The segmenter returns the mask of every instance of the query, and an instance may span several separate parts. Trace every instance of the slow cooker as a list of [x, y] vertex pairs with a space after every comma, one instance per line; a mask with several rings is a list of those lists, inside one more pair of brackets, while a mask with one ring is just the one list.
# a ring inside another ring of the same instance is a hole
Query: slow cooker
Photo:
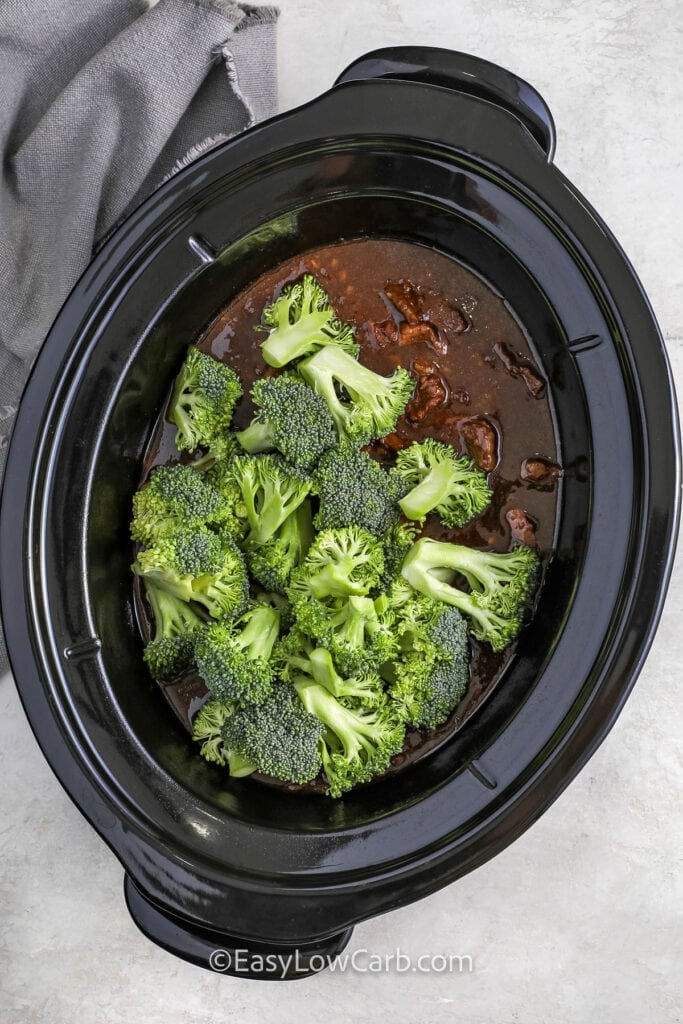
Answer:
[[[579, 771], [607, 733], [631, 690], [653, 637], [670, 573], [679, 513], [679, 437], [671, 375], [658, 326], [634, 271], [603, 221], [552, 163], [556, 130], [541, 95], [514, 74], [474, 57], [442, 50], [410, 47], [376, 51], [353, 63], [321, 98], [258, 126], [207, 154], [160, 188], [107, 240], [64, 305], [42, 349], [25, 392], [9, 451], [0, 522], [2, 615], [16, 684], [37, 740], [63, 787], [125, 868], [125, 897], [135, 922], [152, 940], [193, 963], [216, 967], [215, 950], [225, 951], [220, 970], [242, 949], [239, 973], [272, 978], [264, 954], [297, 956], [288, 976], [301, 977], [320, 969], [347, 943], [354, 923], [430, 894], [494, 856], [531, 825]], [[409, 770], [335, 800], [314, 796], [291, 796], [222, 774], [202, 760], [145, 671], [134, 612], [127, 522], [146, 444], [184, 350], [227, 302], [264, 270], [313, 246], [359, 236], [396, 237], [434, 247], [471, 267], [506, 297], [532, 338], [549, 385], [565, 474], [555, 551], [532, 619], [500, 684], [460, 732]]]

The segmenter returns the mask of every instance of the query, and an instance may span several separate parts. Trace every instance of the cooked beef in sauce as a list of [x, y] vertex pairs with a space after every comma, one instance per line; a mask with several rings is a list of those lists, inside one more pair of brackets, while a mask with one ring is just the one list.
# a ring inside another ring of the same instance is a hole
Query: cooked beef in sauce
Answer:
[[[355, 326], [361, 361], [377, 372], [388, 375], [398, 364], [410, 370], [416, 380], [416, 390], [394, 433], [366, 448], [374, 458], [391, 465], [397, 451], [429, 436], [452, 444], [488, 473], [494, 499], [485, 513], [462, 529], [446, 529], [431, 515], [425, 529], [434, 538], [505, 551], [514, 540], [533, 545], [543, 558], [552, 549], [561, 473], [546, 384], [523, 330], [503, 298], [474, 273], [452, 259], [427, 247], [395, 240], [359, 239], [313, 250], [263, 274], [220, 313], [198, 341], [200, 348], [231, 365], [239, 373], [246, 393], [236, 411], [235, 426], [247, 427], [254, 412], [248, 393], [254, 379], [274, 373], [261, 359], [260, 344], [265, 335], [257, 329], [261, 311], [286, 284], [308, 271], [321, 281], [341, 317]], [[450, 720], [434, 732], [409, 731], [403, 752], [395, 757], [390, 772], [401, 769], [439, 745], [461, 726], [497, 683], [513, 651], [497, 653], [473, 640], [472, 672], [469, 690]], [[192, 718], [206, 697], [207, 690], [198, 675], [192, 675], [161, 686], [182, 723], [189, 729]], [[174, 428], [160, 420], [145, 459], [145, 476], [154, 465], [178, 459], [173, 443]], [[256, 777], [285, 789], [309, 791], [323, 788], [317, 783], [299, 786]], [[137, 591], [142, 630], [149, 636], [149, 623]], [[514, 308], [514, 294], [505, 297]]]

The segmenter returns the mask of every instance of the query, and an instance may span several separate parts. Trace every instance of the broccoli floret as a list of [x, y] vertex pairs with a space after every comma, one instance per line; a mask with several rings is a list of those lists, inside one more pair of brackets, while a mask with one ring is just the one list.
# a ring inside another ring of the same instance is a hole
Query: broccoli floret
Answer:
[[398, 636], [401, 651], [418, 651], [431, 660], [439, 661], [448, 660], [466, 639], [466, 632], [462, 615], [455, 607], [417, 593], [413, 590], [411, 599], [398, 607], [395, 618], [395, 631]]
[[226, 511], [220, 494], [206, 477], [193, 467], [179, 464], [156, 467], [150, 475], [148, 483], [133, 496], [133, 518], [130, 529], [132, 539], [144, 544], [152, 543], [182, 529], [192, 529], [203, 524], [220, 525], [225, 517]]
[[256, 604], [234, 624], [222, 623], [210, 624], [198, 634], [195, 646], [195, 656], [198, 672], [213, 695], [221, 701], [242, 701], [256, 704], [266, 698], [270, 690], [274, 674], [270, 660], [273, 647], [277, 640], [280, 627], [280, 616], [277, 610], [267, 604]]
[[334, 696], [344, 703], [353, 702], [370, 707], [384, 705], [385, 697], [382, 678], [375, 672], [350, 672], [343, 677], [336, 670], [332, 656], [328, 650], [318, 647], [311, 652], [310, 659], [313, 679], [328, 690]]
[[222, 731], [235, 706], [214, 700], [207, 700], [193, 720], [193, 739], [201, 744], [200, 753], [208, 761], [228, 768], [231, 776], [244, 777], [256, 771], [256, 766], [237, 752], [226, 747], [223, 738]]
[[306, 275], [301, 279], [285, 287], [279, 297], [263, 311], [263, 321], [271, 329], [267, 339], [262, 343], [262, 354], [266, 363], [278, 368], [333, 343], [355, 356], [359, 347], [354, 343], [352, 328], [337, 318], [326, 292], [311, 275]]
[[194, 643], [197, 631], [203, 627], [205, 621], [195, 608], [173, 595], [145, 580], [145, 592], [151, 608], [155, 630], [152, 640], [146, 645], [143, 657], [152, 675], [158, 680], [168, 679], [178, 675], [190, 667], [194, 659]]
[[294, 679], [294, 685], [306, 711], [313, 715], [326, 727], [321, 743], [322, 765], [329, 784], [329, 795], [338, 797], [358, 784], [386, 771], [392, 756], [402, 749], [405, 727], [399, 720], [391, 703], [385, 699], [372, 708], [362, 703], [355, 706], [350, 702], [337, 699], [327, 687], [303, 675]]
[[264, 455], [256, 457], [245, 457], [234, 460], [232, 469], [243, 499], [249, 528], [246, 543], [247, 547], [261, 546], [271, 539], [287, 519], [304, 502], [312, 487], [312, 482], [302, 474], [298, 474], [279, 457], [274, 455]]
[[434, 729], [447, 720], [466, 692], [469, 681], [469, 647], [465, 641], [461, 655], [449, 661], [433, 663], [424, 660], [417, 651], [405, 656], [390, 666], [389, 693], [395, 704], [398, 717], [409, 725], [419, 728]]
[[457, 528], [464, 526], [469, 520], [483, 512], [490, 503], [492, 492], [487, 483], [485, 474], [467, 457], [459, 455], [452, 446], [432, 439], [427, 439], [398, 452], [394, 470], [411, 489], [399, 502], [404, 515], [413, 520], [423, 520], [429, 512], [435, 511], [446, 526]]
[[424, 701], [416, 723], [418, 727], [431, 730], [446, 722], [466, 693], [469, 681], [469, 666], [467, 660], [462, 659], [438, 665], [432, 673], [429, 679], [428, 693]]
[[211, 617], [219, 619], [234, 617], [243, 613], [248, 600], [248, 576], [243, 555], [229, 538], [222, 538], [204, 529], [179, 531], [176, 535], [163, 538], [154, 545], [139, 553], [132, 570], [138, 575], [184, 601], [196, 601], [205, 607]]
[[215, 437], [209, 450], [199, 458], [195, 459], [191, 464], [194, 469], [207, 471], [214, 467], [220, 467], [236, 457], [244, 454], [244, 450], [237, 440], [236, 435], [230, 432], [225, 432]]
[[322, 764], [321, 741], [324, 727], [318, 718], [308, 712], [289, 683], [276, 682], [266, 700], [259, 704], [238, 706], [223, 726], [223, 741], [228, 748], [256, 765], [258, 771], [282, 780], [301, 784], [312, 781], [319, 773]]
[[295, 621], [293, 609], [288, 599], [284, 596], [276, 592], [267, 592], [256, 588], [252, 597], [256, 603], [265, 604], [270, 606], [279, 612], [280, 616], [280, 628], [283, 633], [288, 630], [293, 626]]
[[397, 659], [383, 668], [383, 673], [390, 683], [390, 694], [397, 704], [401, 718], [415, 726], [433, 729], [447, 719], [467, 688], [469, 677], [469, 646], [465, 620], [456, 608], [413, 592], [413, 597], [401, 605], [396, 614], [395, 630], [399, 637], [400, 653]]
[[175, 442], [178, 450], [193, 452], [199, 447], [207, 447], [219, 457], [225, 443], [223, 439], [230, 426], [235, 405], [244, 393], [236, 372], [224, 364], [201, 352], [194, 346], [190, 346], [185, 360], [177, 377], [169, 408], [169, 420], [177, 426]]
[[304, 501], [284, 522], [277, 532], [262, 546], [248, 549], [247, 556], [248, 566], [252, 577], [270, 591], [284, 596], [293, 571], [302, 563], [314, 539], [310, 502]]
[[384, 568], [382, 545], [367, 531], [352, 526], [337, 530], [325, 530], [317, 535], [303, 563], [292, 575], [287, 594], [293, 605], [310, 598], [321, 600], [345, 597], [350, 595], [363, 596], [376, 586]]
[[400, 366], [388, 377], [384, 377], [367, 368], [338, 346], [330, 345], [299, 364], [298, 371], [307, 383], [325, 399], [340, 436], [361, 445], [392, 432], [413, 393], [415, 382], [410, 373]]
[[193, 585], [195, 579], [218, 568], [221, 549], [221, 543], [218, 537], [203, 528], [180, 530], [173, 535], [162, 538], [153, 545], [139, 552], [132, 569], [147, 583], [152, 583], [185, 602], [193, 601]]
[[[463, 546], [436, 541], [423, 537], [415, 543], [404, 560], [402, 575], [412, 587], [427, 596], [456, 607], [469, 618], [471, 633], [479, 640], [488, 642], [494, 650], [502, 650], [514, 639], [521, 627], [525, 603], [536, 582], [539, 566], [538, 557], [532, 549], [521, 545], [506, 553], [480, 551]], [[464, 576], [471, 589], [470, 594], [459, 589], [451, 582], [458, 574]]]
[[298, 624], [301, 629], [315, 638], [321, 646], [328, 649], [339, 669], [347, 673], [371, 672], [396, 655], [398, 647], [398, 638], [392, 627], [393, 617], [381, 607], [382, 599], [352, 596], [347, 599], [335, 601], [330, 605], [312, 598], [298, 604], [295, 609]]
[[366, 453], [347, 443], [327, 452], [322, 458], [314, 474], [315, 484], [321, 505], [313, 523], [320, 530], [357, 526], [379, 536], [398, 522], [400, 515], [398, 500], [406, 489], [399, 478], [391, 476]]
[[220, 495], [221, 507], [219, 528], [221, 533], [227, 534], [239, 543], [243, 541], [249, 529], [249, 522], [247, 516], [247, 509], [237, 477], [234, 470], [235, 458], [224, 461], [217, 461], [208, 470], [205, 475], [207, 483]]
[[326, 649], [317, 646], [297, 627], [277, 645], [274, 656], [281, 678], [290, 681], [307, 677], [325, 687], [336, 697], [343, 701], [354, 700], [372, 707], [384, 702], [383, 680], [376, 671], [345, 671], [344, 678], [338, 673], [331, 653]]
[[325, 400], [311, 388], [298, 379], [284, 375], [276, 378], [259, 380], [253, 386], [252, 397], [259, 410], [258, 415], [249, 427], [236, 435], [239, 442], [248, 453], [253, 454], [277, 449], [288, 462], [309, 471], [317, 462], [323, 454], [337, 443], [337, 432]]
[[386, 531], [382, 538], [384, 550], [385, 569], [380, 582], [380, 588], [383, 593], [388, 593], [397, 582], [402, 580], [401, 571], [404, 559], [408, 551], [412, 546], [419, 531], [415, 525], [410, 523], [404, 524], [400, 523], [393, 526]]
[[305, 672], [309, 663], [310, 654], [315, 648], [315, 641], [303, 631], [295, 622], [287, 633], [281, 636], [274, 648], [272, 656], [272, 660], [276, 674], [283, 680], [291, 681], [292, 673], [298, 671]]

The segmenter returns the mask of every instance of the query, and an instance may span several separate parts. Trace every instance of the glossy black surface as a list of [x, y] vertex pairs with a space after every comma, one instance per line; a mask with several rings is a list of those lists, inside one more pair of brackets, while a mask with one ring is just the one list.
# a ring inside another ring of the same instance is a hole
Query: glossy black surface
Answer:
[[525, 126], [551, 160], [554, 154], [556, 135], [553, 117], [545, 101], [530, 84], [502, 67], [468, 54], [439, 48], [414, 46], [410, 47], [390, 47], [375, 51], [360, 58], [347, 67], [334, 84], [380, 78], [424, 83], [445, 88], [489, 102], [508, 111]]
[[262, 980], [296, 980], [320, 972], [346, 947], [353, 931], [351, 926], [326, 941], [300, 942], [289, 947], [282, 943], [276, 944], [261, 941], [251, 942], [246, 947], [242, 938], [209, 929], [183, 919], [158, 907], [126, 876], [124, 882], [126, 904], [133, 919], [140, 930], [168, 952], [179, 955], [198, 966], [209, 967], [216, 972]]
[[[202, 963], [207, 936], [281, 948], [341, 949], [354, 922], [426, 895], [471, 870], [507, 845], [538, 817], [582, 766], [611, 726], [638, 674], [657, 622], [671, 565], [679, 507], [678, 431], [669, 369], [658, 328], [633, 271], [604, 224], [549, 161], [554, 130], [542, 100], [525, 107], [524, 83], [481, 62], [479, 81], [463, 90], [461, 70], [477, 79], [478, 60], [408, 48], [371, 54], [346, 74], [383, 77], [344, 82], [311, 104], [256, 128], [201, 159], [153, 195], [102, 249], [65, 305], [41, 353], [22, 404], [9, 456], [0, 523], [0, 583], [9, 651], [21, 696], [38, 740], [61, 782], [127, 869], [129, 906], [144, 931], [181, 955]], [[382, 234], [429, 243], [463, 260], [501, 290], [534, 339], [554, 405], [566, 476], [556, 549], [533, 620], [501, 685], [460, 734], [408, 773], [336, 801], [314, 797], [286, 799], [248, 780], [232, 780], [201, 760], [145, 673], [133, 612], [126, 523], [148, 435], [185, 346], [232, 296], [264, 269], [305, 248], [358, 234]]]

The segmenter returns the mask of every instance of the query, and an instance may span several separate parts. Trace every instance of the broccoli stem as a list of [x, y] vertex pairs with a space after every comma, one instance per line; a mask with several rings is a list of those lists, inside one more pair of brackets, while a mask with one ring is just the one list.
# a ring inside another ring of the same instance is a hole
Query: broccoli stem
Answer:
[[238, 778], [246, 777], [256, 771], [256, 765], [247, 758], [235, 750], [229, 749], [225, 753], [227, 759], [230, 776]]
[[367, 588], [362, 582], [358, 583], [351, 580], [350, 575], [356, 566], [353, 557], [341, 559], [334, 565], [327, 565], [310, 577], [310, 590], [314, 597], [321, 599], [328, 597], [343, 597], [349, 595], [363, 596]]
[[211, 451], [207, 451], [203, 456], [191, 463], [193, 469], [200, 471], [208, 471], [216, 462], [216, 456]]
[[416, 585], [418, 580], [427, 578], [433, 596], [443, 601], [449, 600], [443, 595], [450, 590], [448, 575], [453, 572], [461, 573], [467, 580], [475, 594], [487, 594], [496, 590], [503, 584], [519, 580], [521, 586], [525, 588], [525, 580], [529, 576], [535, 557], [529, 548], [520, 547], [506, 553], [483, 551], [456, 544], [439, 542], [424, 537], [415, 544], [406, 557], [403, 567], [403, 575], [415, 589], [422, 589]]
[[[428, 597], [434, 598], [457, 608], [469, 617], [471, 630], [476, 639], [488, 641], [494, 650], [502, 650], [515, 638], [521, 626], [525, 601], [534, 581], [539, 564], [538, 557], [530, 547], [520, 546], [507, 553], [488, 552], [436, 541], [423, 537], [413, 545], [403, 564], [402, 575], [414, 589]], [[451, 584], [454, 572], [460, 572], [471, 586], [471, 593], [466, 593]]]
[[236, 434], [237, 439], [241, 446], [250, 454], [257, 454], [266, 451], [272, 451], [276, 446], [274, 440], [273, 431], [271, 427], [268, 423], [263, 423], [256, 420], [249, 426]]
[[453, 600], [449, 602], [470, 618], [470, 631], [478, 639], [489, 643], [493, 651], [501, 651], [507, 647], [516, 634], [518, 626], [511, 628], [509, 621], [492, 609], [480, 606], [467, 594], [460, 592], [461, 596], [458, 601]]
[[415, 486], [399, 503], [403, 512], [408, 518], [413, 520], [422, 519], [433, 509], [448, 498], [453, 488], [454, 480], [453, 468], [445, 462], [432, 468], [421, 483]]
[[374, 719], [366, 722], [361, 715], [353, 712], [339, 703], [326, 687], [314, 682], [308, 677], [297, 677], [294, 681], [294, 685], [305, 708], [309, 713], [313, 714], [332, 732], [339, 742], [347, 759], [353, 759], [363, 747], [367, 749], [369, 745], [364, 738], [371, 742], [375, 739]]
[[355, 399], [362, 398], [370, 401], [389, 389], [387, 380], [364, 365], [337, 345], [330, 345], [302, 364], [300, 370], [306, 379], [318, 372], [338, 381], [351, 395]]
[[315, 682], [323, 686], [335, 696], [341, 696], [340, 685], [342, 681], [335, 669], [333, 661], [329, 651], [322, 648], [317, 648], [311, 652], [309, 658]]
[[152, 610], [155, 627], [154, 639], [159, 640], [166, 636], [171, 636], [197, 628], [203, 624], [205, 620], [194, 607], [179, 599], [163, 589], [145, 580], [145, 592]]
[[177, 376], [169, 408], [169, 419], [175, 424], [179, 431], [189, 441], [191, 451], [199, 442], [199, 432], [193, 417], [200, 405], [199, 397], [191, 391], [198, 386], [199, 376], [198, 364], [190, 365], [187, 359]]
[[365, 647], [366, 631], [371, 635], [377, 632], [378, 625], [376, 615], [374, 602], [371, 598], [365, 597], [352, 596], [348, 599], [346, 615], [343, 611], [332, 619], [333, 625], [338, 623], [343, 626], [342, 630], [344, 641], [351, 647], [359, 649]]
[[384, 696], [381, 679], [379, 675], [360, 677], [351, 675], [345, 678], [339, 675], [329, 651], [323, 648], [317, 648], [310, 653], [310, 668], [314, 681], [325, 688], [336, 698], [346, 698], [360, 701], [370, 706], [376, 706]]
[[466, 578], [474, 593], [482, 594], [491, 592], [502, 583], [513, 581], [519, 577], [520, 567], [510, 555], [515, 553], [500, 553], [471, 549], [464, 546], [457, 546], [456, 551], [454, 568]]
[[297, 322], [286, 326], [278, 326], [270, 335], [262, 345], [262, 354], [266, 363], [275, 368], [280, 368], [308, 352], [312, 344], [325, 345], [330, 339], [321, 331], [334, 316], [332, 308], [326, 310], [309, 312]]
[[236, 639], [239, 646], [247, 652], [251, 660], [261, 659], [269, 661], [273, 647], [278, 638], [280, 626], [280, 614], [278, 610], [268, 605], [258, 605], [249, 615], [249, 620]]

